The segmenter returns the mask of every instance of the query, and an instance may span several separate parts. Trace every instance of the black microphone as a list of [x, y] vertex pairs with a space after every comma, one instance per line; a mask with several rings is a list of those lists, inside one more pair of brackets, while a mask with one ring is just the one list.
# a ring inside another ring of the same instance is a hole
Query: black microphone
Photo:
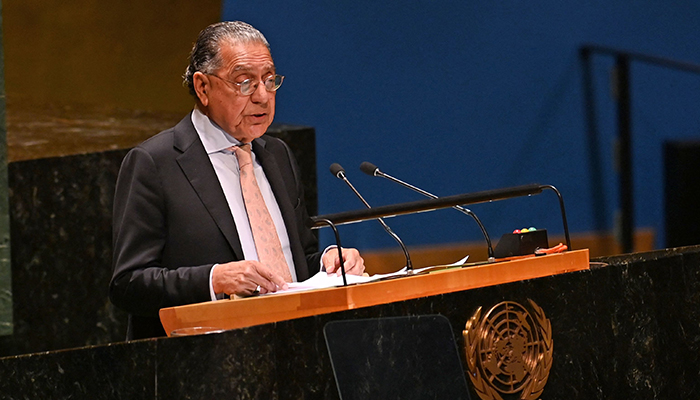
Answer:
[[[361, 171], [371, 176], [379, 176], [390, 180], [430, 198], [437, 199], [438, 196], [396, 178], [381, 171], [374, 164], [367, 162], [363, 162], [360, 166]], [[480, 228], [487, 243], [488, 253], [488, 261], [491, 262], [495, 261], [494, 252], [490, 238], [485, 228], [477, 216], [470, 210], [461, 206], [457, 205], [452, 207], [453, 208], [473, 218]]]
[[[330, 172], [336, 177], [344, 181], [367, 208], [372, 208], [369, 204], [350, 182], [347, 178], [343, 167], [337, 163], [333, 163], [330, 167]], [[407, 249], [405, 245], [402, 241], [391, 229], [384, 221], [382, 218], [377, 218], [377, 220], [388, 234], [400, 245], [405, 255], [407, 272], [410, 273], [413, 271], [412, 263]]]

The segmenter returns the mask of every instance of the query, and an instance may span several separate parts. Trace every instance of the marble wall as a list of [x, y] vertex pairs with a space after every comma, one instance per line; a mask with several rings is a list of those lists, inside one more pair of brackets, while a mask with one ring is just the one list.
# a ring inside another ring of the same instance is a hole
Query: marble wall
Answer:
[[98, 153], [13, 162], [9, 164], [11, 232], [12, 280], [14, 310], [14, 335], [0, 338], [0, 354], [19, 354], [107, 343], [125, 337], [125, 315], [111, 305], [107, 297], [107, 289], [111, 274], [111, 211], [114, 188], [119, 167], [126, 150], [117, 150]]
[[229, 397], [240, 399], [338, 399], [338, 395], [323, 335], [323, 328], [329, 321], [407, 315], [442, 314], [450, 320], [457, 345], [466, 361], [462, 332], [466, 322], [479, 306], [488, 308], [504, 300], [526, 303], [530, 298], [542, 308], [552, 327], [553, 361], [548, 381], [540, 398], [563, 399], [697, 399], [700, 392], [700, 246], [597, 259], [590, 270], [353, 310], [200, 336], [154, 339], [71, 350], [2, 358], [0, 366], [0, 398], [9, 399], [50, 397], [60, 399], [80, 396], [96, 399], [128, 398], [133, 399], [175, 398], [186, 399]]

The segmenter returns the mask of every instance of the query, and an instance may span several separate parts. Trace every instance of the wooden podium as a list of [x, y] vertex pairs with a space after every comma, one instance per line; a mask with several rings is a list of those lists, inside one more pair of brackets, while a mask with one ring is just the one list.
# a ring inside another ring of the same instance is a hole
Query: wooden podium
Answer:
[[292, 293], [260, 296], [233, 300], [210, 302], [160, 309], [160, 318], [166, 333], [170, 336], [173, 331], [184, 328], [204, 327], [219, 330], [227, 330], [377, 305], [500, 284], [589, 269], [589, 250], [585, 249], [549, 255], [439, 270], [428, 273], [354, 285]]
[[[697, 399], [700, 392], [700, 269], [700, 246], [596, 258], [588, 269], [588, 251], [574, 251], [562, 254], [438, 272], [432, 274], [314, 292], [266, 296], [242, 300], [212, 302], [164, 310], [166, 327], [215, 325], [222, 327], [262, 324], [209, 335], [147, 339], [0, 358], [1, 398], [75, 398], [76, 390], [91, 399], [182, 399], [186, 398], [289, 399], [339, 399], [340, 391], [327, 338], [348, 342], [360, 358], [368, 346], [382, 346], [373, 332], [385, 332], [383, 340], [412, 337], [391, 329], [397, 319], [442, 315], [449, 321], [473, 400], [479, 399], [476, 386], [471, 380], [468, 347], [462, 332], [480, 309], [486, 313], [501, 303], [536, 304], [551, 325], [552, 366], [541, 398], [578, 400], [601, 399]], [[431, 373], [435, 368], [429, 363], [415, 365], [402, 355], [384, 360], [397, 360], [416, 374]], [[364, 322], [376, 321], [377, 330], [346, 329]], [[423, 348], [444, 354], [433, 345], [418, 344]], [[371, 367], [383, 367], [383, 363], [372, 363]]]

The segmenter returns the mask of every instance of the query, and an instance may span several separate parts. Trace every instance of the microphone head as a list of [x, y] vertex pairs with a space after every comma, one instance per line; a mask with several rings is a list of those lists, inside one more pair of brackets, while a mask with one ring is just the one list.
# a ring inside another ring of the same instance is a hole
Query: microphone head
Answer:
[[341, 165], [337, 163], [333, 163], [330, 167], [330, 172], [336, 177], [340, 179], [342, 179], [345, 174], [345, 170], [344, 169]]
[[377, 167], [373, 164], [365, 161], [360, 166], [360, 170], [365, 173], [371, 176], [377, 176], [379, 172], [379, 168]]

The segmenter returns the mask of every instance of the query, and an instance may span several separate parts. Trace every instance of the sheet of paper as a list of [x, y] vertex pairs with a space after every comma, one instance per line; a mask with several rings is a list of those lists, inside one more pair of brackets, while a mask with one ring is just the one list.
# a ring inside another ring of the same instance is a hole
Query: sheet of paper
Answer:
[[[325, 271], [321, 271], [310, 278], [302, 282], [295, 282], [289, 283], [289, 288], [285, 290], [278, 290], [278, 292], [266, 294], [268, 295], [303, 291], [343, 286], [343, 280], [342, 276], [328, 275]], [[404, 275], [407, 275], [407, 268], [405, 267], [395, 272], [383, 274], [377, 274], [370, 276], [346, 275], [347, 284], [354, 284], [370, 282], [382, 279]], [[456, 266], [463, 265], [467, 260], [469, 256], [467, 256], [462, 259], [452, 264], [445, 266]], [[414, 274], [422, 272], [436, 267], [432, 266], [413, 270]]]
[[[342, 276], [328, 275], [325, 271], [321, 271], [310, 278], [302, 282], [295, 282], [289, 283], [289, 288], [285, 290], [279, 290], [274, 293], [270, 293], [267, 295], [275, 294], [288, 293], [326, 288], [343, 286], [343, 280]], [[390, 274], [383, 275], [365, 276], [351, 275], [347, 274], [346, 279], [348, 284], [353, 284], [369, 282], [380, 279], [385, 276]]]
[[[278, 293], [283, 293], [314, 289], [318, 289], [339, 286], [343, 286], [343, 280], [342, 276], [330, 275], [324, 271], [320, 271], [315, 275], [308, 279], [302, 282], [293, 282], [289, 284], [289, 289], [282, 291], [278, 291]], [[346, 279], [348, 284], [362, 283], [374, 280], [374, 278], [365, 276], [351, 275], [347, 274]]]
[[450, 264], [447, 265], [449, 266], [455, 266], [464, 265], [467, 261], [469, 257], [469, 254], [462, 259], [457, 261], [457, 262]]

